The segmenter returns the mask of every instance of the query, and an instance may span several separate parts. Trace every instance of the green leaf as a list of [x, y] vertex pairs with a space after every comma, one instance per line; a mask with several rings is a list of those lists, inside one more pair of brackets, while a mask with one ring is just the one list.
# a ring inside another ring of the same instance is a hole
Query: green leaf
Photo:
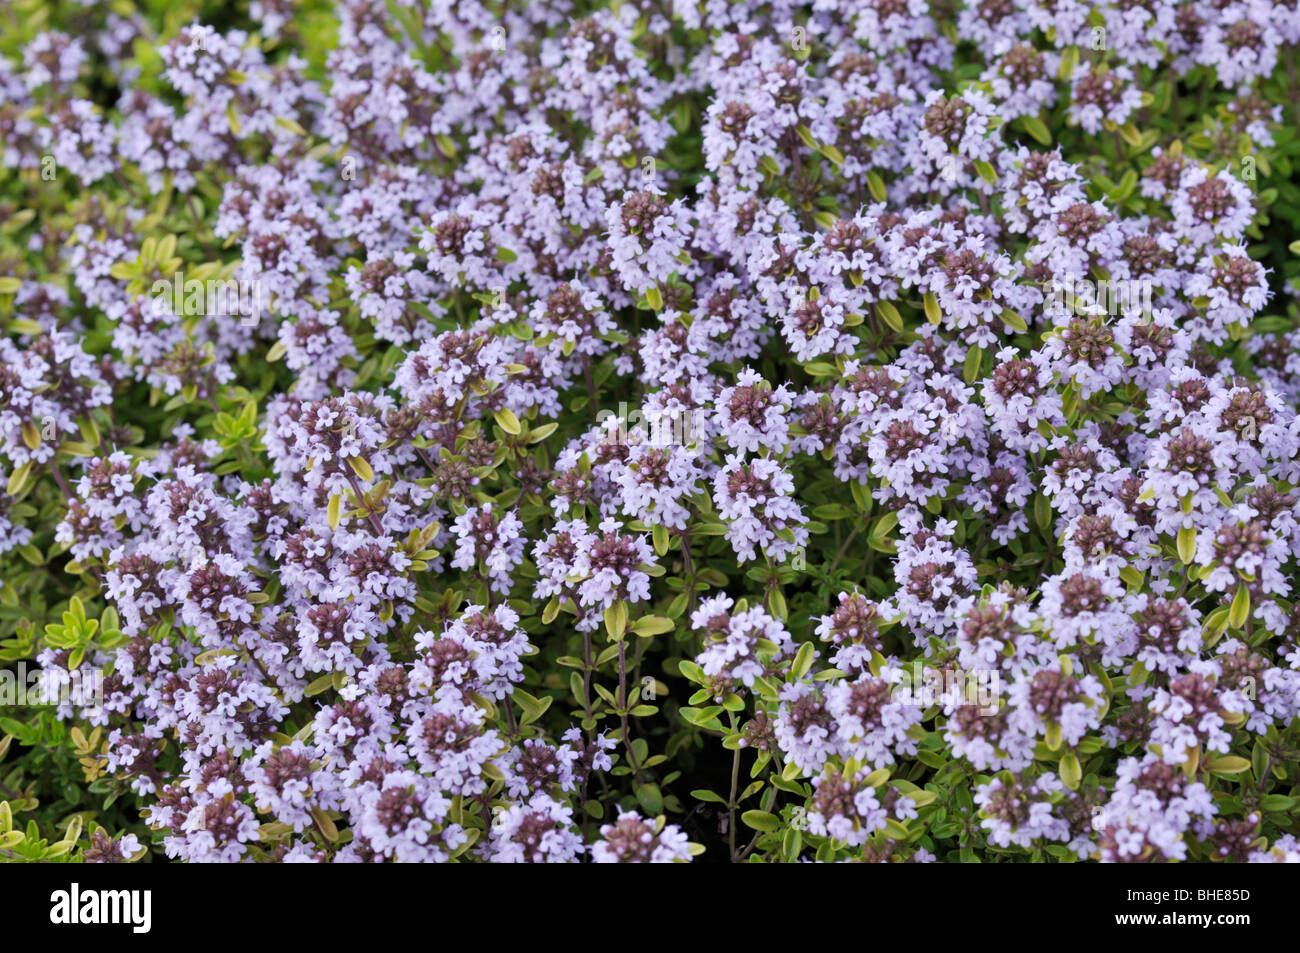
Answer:
[[277, 125], [299, 136], [305, 136], [308, 134], [306, 129], [298, 122], [292, 118], [284, 117], [278, 117], [275, 121]]
[[765, 832], [774, 832], [780, 829], [780, 819], [775, 815], [765, 811], [757, 810], [743, 812], [741, 820], [752, 829]]
[[317, 678], [310, 683], [304, 691], [304, 694], [309, 697], [321, 694], [332, 686], [333, 680], [333, 673], [328, 673]]
[[670, 619], [663, 616], [653, 615], [640, 618], [632, 625], [632, 629], [638, 636], [647, 637], [672, 632], [675, 628], [675, 623]]
[[21, 466], [16, 468], [10, 475], [7, 486], [7, 494], [11, 497], [16, 497], [21, 493], [32, 471], [32, 464], [29, 460]]
[[877, 312], [894, 333], [902, 333], [904, 329], [904, 323], [901, 315], [893, 303], [888, 301], [881, 301], [876, 303], [876, 308]]
[[39, 737], [39, 731], [12, 718], [6, 717], [0, 717], [0, 731], [17, 739], [22, 745], [29, 746], [35, 744]]
[[1240, 584], [1238, 588], [1230, 607], [1229, 614], [1229, 625], [1236, 630], [1244, 626], [1249, 616], [1251, 605], [1251, 599], [1249, 590], [1245, 584]]
[[1133, 192], [1136, 187], [1138, 180], [1136, 171], [1130, 168], [1126, 170], [1119, 184], [1112, 194], [1112, 198], [1117, 202], [1122, 202], [1128, 198]]
[[878, 769], [872, 772], [863, 780], [863, 784], [871, 787], [878, 788], [885, 784], [889, 779], [892, 772], [889, 767]]
[[885, 202], [887, 198], [887, 192], [883, 181], [879, 174], [872, 170], [867, 173], [866, 178], [869, 191], [873, 199], [878, 202]]
[[1077, 755], [1071, 751], [1062, 756], [1059, 765], [1059, 773], [1063, 783], [1071, 790], [1077, 790], [1082, 778], [1082, 769]]
[[906, 826], [891, 818], [886, 820], [884, 831], [888, 837], [895, 840], [905, 840], [911, 835]]
[[804, 642], [800, 648], [791, 666], [790, 673], [790, 679], [795, 680], [801, 679], [810, 669], [814, 660], [816, 653], [812, 642]]
[[639, 784], [635, 789], [635, 793], [637, 800], [643, 809], [650, 815], [657, 815], [663, 812], [663, 797], [658, 786], [652, 783]]
[[1064, 80], [1069, 80], [1078, 64], [1080, 59], [1080, 54], [1078, 46], [1070, 45], [1061, 55], [1058, 71], [1058, 78]]
[[510, 435], [514, 436], [520, 434], [522, 429], [519, 421], [515, 414], [507, 408], [503, 407], [493, 412], [494, 418], [503, 431]]
[[828, 503], [815, 507], [812, 512], [816, 519], [824, 521], [833, 521], [847, 518], [854, 515], [855, 511], [842, 503]]
[[623, 637], [627, 629], [628, 613], [627, 603], [619, 600], [604, 610], [603, 616], [607, 632], [611, 640], [617, 641]]
[[907, 797], [919, 808], [931, 803], [938, 799], [939, 795], [933, 791], [921, 789], [907, 792]]
[[926, 292], [923, 299], [924, 303], [924, 309], [929, 323], [936, 325], [940, 324], [942, 319], [942, 313], [936, 297], [933, 292]]
[[1042, 145], [1050, 145], [1052, 141], [1052, 136], [1046, 125], [1036, 116], [1025, 116], [1021, 118], [1021, 122], [1026, 131], [1031, 136]]
[[16, 318], [8, 322], [9, 330], [19, 334], [23, 334], [34, 337], [41, 336], [44, 332], [44, 328], [37, 322], [29, 319], [21, 318]]
[[339, 832], [334, 822], [322, 808], [313, 806], [310, 811], [318, 829], [329, 843], [336, 843], [339, 838]]
[[667, 554], [669, 545], [669, 536], [667, 528], [661, 524], [657, 524], [652, 527], [652, 539], [655, 551], [661, 557]]
[[767, 602], [769, 609], [774, 617], [784, 622], [788, 617], [788, 606], [780, 586], [771, 589]]
[[1023, 318], [1016, 312], [1009, 309], [1004, 309], [1001, 315], [1001, 320], [1008, 326], [1019, 333], [1027, 333], [1029, 329], [1027, 324]]
[[898, 525], [898, 516], [896, 512], [890, 511], [881, 516], [874, 524], [868, 536], [868, 544], [874, 550], [887, 553], [892, 553], [896, 551], [896, 546], [893, 541], [888, 539], [888, 534]]
[[837, 167], [843, 166], [845, 159], [843, 153], [832, 145], [827, 144], [821, 146], [818, 151], [829, 160]]
[[1053, 511], [1050, 498], [1045, 493], [1039, 492], [1035, 497], [1033, 509], [1035, 522], [1042, 534], [1051, 537], [1053, 526]]
[[1206, 766], [1211, 773], [1218, 775], [1226, 776], [1238, 774], [1250, 769], [1252, 763], [1244, 757], [1230, 755], [1217, 758], [1209, 762]]
[[366, 482], [371, 482], [374, 478], [374, 472], [367, 460], [359, 456], [354, 456], [346, 458], [349, 465], [355, 474], [362, 480]]

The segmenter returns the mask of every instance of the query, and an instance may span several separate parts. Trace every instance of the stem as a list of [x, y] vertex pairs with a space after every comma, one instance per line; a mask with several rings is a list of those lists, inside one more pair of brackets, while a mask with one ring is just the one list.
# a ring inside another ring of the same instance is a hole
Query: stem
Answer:
[[808, 231], [815, 231], [815, 226], [810, 209], [804, 209], [804, 190], [802, 158], [800, 152], [800, 141], [790, 128], [783, 135], [785, 148], [792, 167], [790, 182], [791, 199], [801, 223]]
[[1262, 794], [1269, 779], [1273, 761], [1273, 757], [1272, 753], [1267, 753], [1266, 762], [1264, 769], [1261, 774], [1257, 787], [1257, 791]]
[[514, 714], [512, 705], [507, 698], [504, 705], [511, 738], [513, 739], [518, 736], [518, 728]]
[[597, 395], [590, 360], [590, 356], [584, 353], [582, 357], [582, 365], [585, 384], [588, 395], [588, 408], [589, 414], [594, 421], [597, 416]]
[[1284, 60], [1289, 82], [1289, 94], [1293, 113], [1297, 122], [1300, 122], [1300, 90], [1297, 86], [1298, 79], [1296, 65], [1295, 48], [1287, 45]]
[[359, 486], [355, 476], [348, 467], [344, 472], [360, 507], [364, 508], [369, 522], [376, 535], [381, 537], [385, 535], [382, 525]]
[[431, 473], [436, 473], [437, 467], [435, 463], [429, 459], [427, 452], [421, 448], [416, 448], [417, 454]]
[[[584, 708], [585, 720], [591, 721], [593, 715], [590, 702], [591, 692], [591, 686], [590, 682], [592, 669], [591, 654], [591, 635], [589, 631], [583, 633], [584, 643], [584, 661], [583, 676], [584, 696], [582, 700]], [[592, 743], [594, 739], [595, 725], [588, 729], [588, 742]]]
[[56, 482], [59, 486], [67, 502], [70, 504], [76, 499], [76, 497], [66, 479], [59, 468], [55, 464], [52, 457], [48, 462], [48, 467]]
[[826, 571], [827, 575], [837, 566], [847, 549], [849, 545], [858, 534], [863, 524], [859, 522], [840, 546], [833, 559]]
[[628, 716], [628, 699], [626, 673], [625, 639], [620, 638], [619, 643], [619, 683], [620, 687], [619, 702], [622, 740], [634, 772], [635, 779], [639, 783], [641, 779], [641, 769], [630, 739]]
[[189, 215], [190, 219], [194, 226], [191, 234], [202, 247], [207, 255], [210, 262], [218, 262], [221, 260], [211, 244], [205, 239], [200, 236], [199, 231], [203, 226], [203, 224], [196, 213], [194, 207], [187, 202], [185, 202]]
[[[687, 575], [689, 589], [688, 604], [688, 620], [696, 608], [697, 591], [695, 586], [696, 580], [690, 549], [690, 531], [680, 531], [679, 537], [683, 559], [683, 567]], [[697, 649], [703, 648], [697, 645]]]
[[[736, 747], [733, 751], [730, 792], [728, 800], [729, 819], [728, 824], [728, 834], [729, 852], [732, 862], [737, 862], [736, 845], [735, 841], [737, 797], [739, 775], [740, 749]], [[734, 712], [728, 711], [730, 728], [733, 734], [736, 730], [736, 716]]]

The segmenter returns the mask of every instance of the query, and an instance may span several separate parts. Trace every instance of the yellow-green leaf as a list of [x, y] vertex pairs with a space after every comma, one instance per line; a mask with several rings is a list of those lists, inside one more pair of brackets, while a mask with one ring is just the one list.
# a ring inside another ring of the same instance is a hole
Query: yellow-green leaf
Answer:
[[1001, 315], [1001, 320], [1008, 326], [1019, 333], [1026, 333], [1028, 330], [1028, 326], [1024, 319], [1016, 312], [1005, 308]]
[[942, 318], [942, 314], [936, 297], [933, 292], [926, 292], [924, 296], [924, 309], [929, 323], [936, 325], [940, 324]]
[[675, 624], [671, 619], [661, 616], [653, 615], [643, 617], [635, 622], [632, 627], [633, 631], [639, 636], [646, 637], [671, 632], [675, 628]]
[[1219, 775], [1232, 775], [1242, 773], [1251, 767], [1250, 761], [1243, 757], [1230, 755], [1217, 758], [1207, 763], [1207, 767], [1210, 772]]
[[504, 407], [494, 411], [494, 417], [497, 422], [506, 433], [512, 435], [518, 435], [522, 429], [519, 421], [515, 414], [507, 408]]
[[369, 482], [374, 479], [374, 472], [367, 460], [359, 456], [347, 457], [349, 465], [356, 475], [364, 481]]
[[886, 189], [883, 181], [879, 174], [872, 170], [867, 173], [866, 178], [869, 191], [873, 199], [878, 202], [882, 202], [886, 201], [887, 195]]
[[1062, 782], [1071, 790], [1077, 790], [1082, 778], [1082, 769], [1077, 755], [1073, 752], [1069, 752], [1062, 756], [1059, 766]]

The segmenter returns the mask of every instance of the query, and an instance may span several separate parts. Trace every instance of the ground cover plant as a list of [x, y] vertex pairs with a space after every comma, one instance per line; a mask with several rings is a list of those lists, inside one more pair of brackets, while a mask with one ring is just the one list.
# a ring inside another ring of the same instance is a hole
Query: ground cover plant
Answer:
[[0, 21], [0, 859], [94, 862], [1037, 862], [1300, 861], [1300, 608], [1300, 336], [1295, 309], [1300, 6], [1268, 0], [625, 2], [7, 0]]

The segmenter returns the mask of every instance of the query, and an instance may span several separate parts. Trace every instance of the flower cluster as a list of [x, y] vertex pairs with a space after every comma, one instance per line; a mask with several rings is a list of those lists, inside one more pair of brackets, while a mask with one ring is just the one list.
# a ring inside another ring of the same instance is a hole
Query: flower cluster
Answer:
[[27, 20], [0, 39], [0, 665], [31, 663], [69, 689], [45, 711], [4, 712], [5, 845], [33, 860], [54, 844], [86, 861], [305, 862], [554, 862], [1064, 860], [1293, 862], [1300, 773], [1300, 271], [1283, 236], [1300, 218], [1294, 69], [1300, 14], [1281, 0], [1111, 2], [595, 4], [350, 0], [327, 13], [264, 0], [205, 24], [191, 0], [163, 17], [117, 4]]

